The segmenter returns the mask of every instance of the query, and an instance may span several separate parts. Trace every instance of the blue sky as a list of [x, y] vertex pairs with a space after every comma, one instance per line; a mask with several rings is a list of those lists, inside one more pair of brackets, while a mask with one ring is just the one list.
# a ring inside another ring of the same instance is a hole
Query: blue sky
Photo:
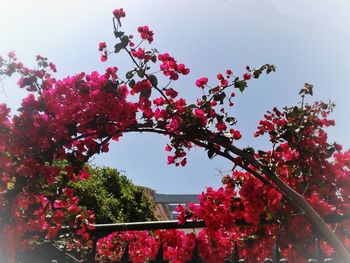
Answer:
[[[242, 73], [246, 65], [257, 66], [266, 63], [276, 64], [277, 73], [250, 82], [247, 92], [237, 97], [234, 112], [243, 137], [239, 144], [243, 146], [249, 145], [267, 149], [269, 146], [264, 139], [254, 140], [252, 135], [263, 113], [274, 106], [292, 105], [298, 101], [297, 93], [306, 81], [315, 85], [315, 99], [334, 100], [337, 106], [333, 115], [336, 121], [336, 127], [329, 129], [330, 141], [336, 141], [349, 148], [350, 124], [348, 118], [350, 114], [350, 94], [349, 90], [350, 76], [350, 17], [350, 3], [345, 0], [304, 1], [298, 0], [214, 0], [180, 0], [176, 1], [162, 0], [141, 1], [125, 0], [84, 1], [0, 0], [0, 53], [4, 54], [10, 50], [16, 51], [18, 57], [28, 65], [34, 64], [35, 55], [40, 54], [46, 56], [56, 64], [59, 72], [57, 76], [62, 77], [84, 71], [103, 70], [106, 66], [115, 65], [123, 71], [129, 69], [131, 65], [125, 56], [114, 56], [105, 64], [100, 63], [97, 49], [99, 41], [105, 41], [113, 45], [112, 23], [112, 9], [122, 6], [128, 13], [123, 25], [126, 32], [135, 33], [138, 25], [149, 25], [155, 32], [154, 47], [161, 51], [167, 51], [191, 68], [191, 74], [177, 82], [173, 87], [190, 100], [199, 95], [200, 91], [193, 85], [196, 79], [203, 76], [214, 78], [216, 74], [230, 68], [236, 73]], [[193, 149], [190, 153], [188, 166], [184, 168], [166, 166], [166, 154], [163, 149], [168, 139], [159, 136], [142, 134], [128, 134], [118, 143], [113, 144], [111, 151], [107, 154], [96, 157], [93, 162], [99, 165], [106, 165], [120, 169], [137, 184], [150, 187], [161, 193], [200, 193], [207, 186], [219, 187], [220, 183], [220, 171], [231, 170], [231, 164], [217, 157], [209, 162], [203, 149]], [[13, 81], [4, 80], [6, 94], [0, 92], [0, 102], [5, 102], [13, 108], [17, 108], [24, 93], [18, 90]]]

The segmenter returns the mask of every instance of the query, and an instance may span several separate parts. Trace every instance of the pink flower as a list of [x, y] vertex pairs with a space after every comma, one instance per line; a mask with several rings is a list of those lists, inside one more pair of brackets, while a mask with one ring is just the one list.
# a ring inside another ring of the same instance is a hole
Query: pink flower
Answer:
[[106, 143], [102, 145], [101, 150], [103, 152], [108, 152], [109, 150], [109, 145], [110, 144]]
[[238, 140], [242, 137], [240, 132], [233, 129], [230, 129], [230, 132], [235, 140]]
[[228, 81], [224, 79], [222, 79], [220, 83], [222, 87], [227, 87], [228, 85]]
[[105, 53], [103, 56], [102, 54], [100, 58], [101, 62], [103, 62], [107, 61], [108, 56], [106, 54]]
[[172, 132], [176, 131], [179, 127], [180, 126], [180, 122], [179, 118], [175, 117], [171, 119], [171, 122], [165, 127], [169, 130], [168, 131]]
[[194, 115], [196, 118], [196, 119], [200, 120], [203, 126], [205, 125], [207, 121], [207, 117], [205, 115], [204, 111], [201, 109], [196, 108], [195, 110], [194, 108]]
[[179, 72], [184, 75], [187, 75], [190, 71], [185, 65], [181, 63], [182, 64], [178, 64], [178, 72]]
[[150, 81], [146, 79], [138, 82], [136, 82], [136, 83], [132, 88], [132, 93], [137, 93], [141, 92], [145, 90], [148, 90], [152, 88], [152, 85]]
[[45, 236], [49, 239], [52, 239], [56, 237], [59, 229], [56, 227], [50, 227], [48, 230], [47, 236]]
[[171, 88], [167, 88], [169, 89], [166, 89], [165, 94], [166, 92], [166, 95], [174, 99], [175, 98], [177, 97], [178, 93], [178, 92]]
[[153, 35], [154, 35], [153, 31], [149, 30], [149, 28], [146, 24], [145, 26], [142, 26], [138, 27], [138, 31], [140, 34], [142, 39], [146, 40], [150, 43], [154, 42], [153, 41]]
[[50, 62], [49, 65], [50, 69], [54, 72], [57, 72], [56, 65]]
[[97, 50], [102, 51], [107, 47], [106, 42], [100, 42], [99, 45], [99, 49]]
[[12, 59], [15, 58], [16, 55], [14, 51], [10, 51], [9, 53], [8, 51], [8, 57]]
[[160, 106], [164, 105], [165, 101], [163, 98], [164, 97], [158, 97], [160, 98], [155, 98], [153, 101], [154, 104], [158, 106]]
[[195, 82], [195, 84], [196, 86], [201, 88], [205, 88], [204, 87], [208, 82], [208, 78], [204, 77], [203, 77], [199, 79]]
[[112, 79], [117, 79], [118, 77], [116, 73], [117, 73], [118, 69], [117, 67], [108, 67], [106, 70], [105, 76], [108, 78], [109, 77], [114, 78]]
[[57, 209], [62, 208], [62, 201], [60, 200], [55, 200], [53, 206], [53, 207]]
[[173, 156], [168, 156], [167, 159], [167, 164], [173, 164], [175, 161], [175, 157]]
[[119, 8], [121, 9], [115, 9], [113, 12], [113, 16], [114, 14], [115, 18], [120, 19], [121, 17], [125, 17], [126, 15], [124, 10], [122, 9], [124, 8]]
[[167, 144], [165, 148], [165, 151], [170, 152], [172, 149], [172, 147]]
[[87, 169], [83, 169], [81, 173], [79, 175], [79, 179], [83, 181], [88, 179], [90, 178], [90, 174], [88, 173]]
[[244, 81], [245, 80], [249, 80], [251, 77], [249, 73], [244, 73], [243, 76]]
[[69, 215], [70, 214], [77, 214], [80, 210], [81, 209], [74, 204], [68, 208]]
[[145, 55], [144, 49], [140, 48], [138, 50], [134, 50], [131, 52], [133, 56], [141, 60], [142, 59], [146, 56]]
[[227, 129], [227, 127], [225, 123], [223, 122], [221, 122], [217, 124], [216, 127], [218, 131], [222, 131]]

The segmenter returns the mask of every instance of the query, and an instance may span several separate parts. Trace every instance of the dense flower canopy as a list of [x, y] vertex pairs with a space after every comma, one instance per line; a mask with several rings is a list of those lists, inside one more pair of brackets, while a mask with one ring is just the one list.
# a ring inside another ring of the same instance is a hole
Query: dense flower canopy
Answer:
[[[122, 247], [129, 241], [133, 262], [143, 262], [148, 258], [154, 258], [160, 242], [164, 243], [165, 256], [173, 262], [183, 262], [189, 258], [196, 243], [202, 257], [210, 262], [226, 258], [231, 252], [235, 242], [240, 242], [242, 255], [262, 261], [269, 254], [275, 238], [281, 239], [282, 254], [299, 263], [312, 251], [313, 241], [317, 228], [308, 216], [304, 217], [302, 211], [305, 206], [296, 206], [290, 191], [298, 193], [323, 217], [349, 214], [350, 178], [350, 151], [343, 151], [340, 145], [328, 142], [324, 128], [335, 124], [328, 116], [333, 107], [332, 103], [316, 102], [308, 105], [304, 99], [312, 93], [312, 85], [306, 83], [300, 94], [302, 100], [301, 105], [268, 111], [259, 124], [255, 136], [269, 135], [272, 147], [270, 151], [256, 151], [251, 148], [238, 149], [234, 143], [243, 136], [235, 127], [236, 119], [229, 114], [237, 92], [243, 92], [251, 78], [259, 78], [262, 73], [275, 71], [275, 66], [267, 64], [255, 69], [248, 67], [241, 77], [229, 69], [217, 74], [217, 80], [201, 77], [194, 83], [204, 94], [191, 105], [172, 86], [174, 81], [188, 74], [190, 70], [168, 53], [160, 53], [156, 48], [147, 48], [144, 44], [153, 42], [154, 32], [147, 26], [140, 26], [137, 30], [139, 36], [129, 36], [120, 30], [121, 20], [126, 15], [124, 9], [117, 9], [113, 12], [114, 32], [117, 42], [111, 51], [105, 41], [98, 44], [102, 62], [108, 60], [113, 53], [126, 51], [135, 66], [124, 77], [119, 76], [117, 67], [108, 67], [104, 73], [82, 73], [59, 80], [52, 75], [57, 68], [44, 57], [37, 56], [38, 68], [30, 69], [19, 62], [12, 51], [4, 58], [0, 57], [0, 75], [10, 77], [16, 73], [20, 75], [18, 86], [29, 91], [16, 115], [3, 103], [0, 107], [0, 213], [1, 250], [5, 251], [10, 263], [16, 250], [28, 248], [38, 239], [58, 239], [61, 228], [68, 226], [71, 230], [66, 238], [68, 249], [88, 249], [92, 244], [89, 232], [95, 216], [77, 205], [79, 198], [68, 185], [69, 181], [85, 180], [89, 176], [83, 166], [94, 155], [108, 151], [110, 142], [117, 141], [127, 132], [151, 132], [169, 136], [169, 142], [164, 149], [170, 153], [167, 159], [169, 165], [183, 166], [187, 164], [186, 153], [195, 145], [205, 148], [209, 158], [221, 156], [233, 162], [232, 173], [223, 177], [223, 186], [216, 190], [209, 187], [200, 197], [200, 204], [179, 208], [179, 223], [189, 220], [204, 220], [207, 228], [196, 235], [173, 231], [114, 234], [99, 241], [97, 259], [116, 261], [121, 255]], [[329, 225], [346, 247], [350, 247], [349, 221]], [[333, 255], [335, 248], [323, 241], [322, 248], [327, 255]], [[163, 86], [157, 82], [161, 75], [169, 82]], [[250, 226], [237, 225], [242, 220]], [[61, 161], [65, 161], [65, 165], [56, 165]]]

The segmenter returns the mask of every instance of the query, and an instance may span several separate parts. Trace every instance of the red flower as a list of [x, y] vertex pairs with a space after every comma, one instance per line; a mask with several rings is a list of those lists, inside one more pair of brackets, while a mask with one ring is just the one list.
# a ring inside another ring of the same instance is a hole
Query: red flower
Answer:
[[221, 123], [217, 123], [216, 127], [218, 131], [222, 131], [227, 129], [227, 127], [225, 123], [223, 122], [219, 122]]
[[100, 59], [101, 61], [102, 62], [103, 62], [107, 61], [108, 56], [106, 55], [101, 55]]
[[81, 209], [74, 204], [68, 208], [69, 215], [70, 214], [77, 214], [80, 210]]
[[185, 158], [180, 162], [181, 166], [185, 166], [187, 163], [187, 159]]
[[184, 75], [187, 75], [190, 71], [185, 65], [181, 63], [182, 64], [178, 64], [178, 72], [179, 72]]
[[100, 42], [99, 45], [99, 49], [97, 50], [102, 51], [107, 47], [106, 42]]
[[145, 54], [144, 49], [140, 48], [138, 50], [134, 50], [131, 52], [133, 56], [141, 60], [141, 59], [145, 58]]
[[8, 57], [12, 59], [15, 58], [16, 55], [14, 51], [10, 51], [9, 53], [8, 51]]
[[194, 111], [194, 115], [198, 121], [199, 120], [201, 122], [202, 126], [206, 125], [207, 120], [207, 116], [206, 118], [204, 111], [201, 109], [195, 108]]
[[165, 151], [170, 152], [172, 149], [172, 147], [167, 144], [165, 148]]
[[240, 132], [233, 129], [230, 129], [230, 132], [235, 140], [238, 140], [242, 137]]
[[243, 76], [244, 81], [245, 80], [249, 80], [251, 77], [249, 73], [244, 73]]
[[173, 164], [175, 161], [175, 157], [173, 156], [168, 156], [167, 159], [167, 164]]
[[[50, 62], [49, 65], [50, 69], [54, 72], [57, 72], [56, 65]], [[18, 62], [18, 64], [19, 64], [19, 63]]]
[[199, 79], [195, 82], [195, 84], [196, 86], [202, 88], [202, 90], [207, 83], [208, 83], [208, 78], [204, 77], [203, 77]]
[[225, 79], [222, 79], [220, 83], [222, 87], [227, 87], [228, 83], [229, 82]]
[[46, 236], [48, 239], [52, 239], [56, 237], [59, 229], [57, 228], [59, 227], [50, 227], [48, 230], [47, 236]]
[[135, 84], [132, 88], [132, 93], [138, 93], [152, 88], [152, 85], [150, 81], [146, 79], [141, 81], [140, 81]]
[[166, 127], [167, 128], [169, 132], [173, 132], [177, 130], [179, 127], [181, 122], [179, 118], [175, 116], [175, 117], [172, 118], [171, 121]]
[[119, 8], [121, 9], [115, 9], [113, 12], [113, 16], [114, 14], [115, 18], [120, 19], [121, 17], [125, 17], [126, 15], [124, 10], [122, 9], [124, 8]]
[[90, 178], [90, 174], [88, 172], [86, 168], [85, 167], [79, 175], [79, 179], [83, 181], [88, 179]]
[[140, 34], [142, 39], [146, 40], [150, 43], [154, 42], [153, 41], [153, 33], [154, 35], [153, 31], [149, 30], [149, 28], [146, 24], [145, 26], [142, 26], [138, 27], [138, 31]]

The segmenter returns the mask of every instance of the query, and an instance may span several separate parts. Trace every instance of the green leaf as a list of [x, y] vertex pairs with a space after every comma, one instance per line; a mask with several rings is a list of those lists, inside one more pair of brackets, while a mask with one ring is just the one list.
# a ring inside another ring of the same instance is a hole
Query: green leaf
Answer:
[[258, 150], [258, 154], [261, 156], [267, 155], [266, 154], [266, 152], [261, 150]]
[[124, 34], [124, 32], [120, 31], [114, 31], [114, 34], [116, 38], [119, 38], [123, 36]]
[[243, 151], [248, 153], [252, 155], [254, 155], [255, 151], [252, 147], [247, 147], [243, 149]]
[[166, 108], [166, 112], [169, 114], [173, 113], [173, 111], [174, 111], [172, 106], [170, 105], [169, 104]]
[[224, 98], [225, 100], [226, 94], [223, 92], [216, 94], [213, 96], [214, 100], [219, 101], [221, 105], [222, 103], [223, 105], [223, 102]]
[[128, 85], [129, 85], [130, 89], [131, 88], [135, 85], [135, 80], [133, 79], [131, 79]]
[[140, 97], [138, 98], [142, 99], [140, 98], [145, 97], [147, 100], [151, 95], [152, 91], [151, 87], [150, 89], [147, 89], [140, 92]]
[[197, 108], [198, 107], [194, 104], [191, 104], [186, 107], [192, 109]]
[[152, 86], [157, 87], [158, 85], [158, 81], [157, 77], [153, 75], [149, 75], [148, 78], [149, 81], [151, 82]]
[[157, 61], [157, 57], [158, 56], [154, 55], [151, 57], [151, 61], [154, 63], [158, 62]]
[[129, 37], [125, 35], [124, 35], [121, 40], [121, 42], [122, 48], [126, 48], [129, 43]]
[[305, 83], [303, 88], [300, 90], [299, 94], [303, 96], [310, 94], [312, 97], [313, 93], [313, 85], [308, 83]]
[[242, 92], [244, 91], [247, 86], [247, 85], [246, 81], [242, 80], [240, 81], [235, 82], [235, 88], [237, 88]]
[[255, 70], [253, 73], [253, 77], [257, 79], [257, 77], [258, 79], [261, 74], [263, 72], [260, 70]]
[[332, 156], [336, 149], [333, 145], [331, 146], [327, 149], [328, 158]]
[[233, 125], [237, 123], [236, 119], [233, 117], [228, 117], [224, 120], [227, 122], [231, 125]]
[[209, 149], [207, 153], [207, 154], [210, 160], [211, 159], [214, 157], [215, 153], [215, 151], [211, 149]]
[[126, 74], [126, 78], [129, 79], [133, 78], [134, 75], [133, 71], [128, 71]]
[[276, 71], [276, 67], [275, 66], [270, 64], [266, 64], [267, 68], [267, 71], [266, 71], [268, 75], [270, 72], [275, 72]]
[[313, 93], [313, 85], [308, 83], [307, 84], [306, 82], [304, 87], [307, 91], [307, 94], [310, 94], [312, 97]]
[[121, 48], [122, 50], [122, 45], [123, 44], [119, 43], [115, 45], [115, 51], [113, 52], [117, 53], [120, 52]]
[[139, 69], [138, 71], [137, 69], [137, 75], [141, 78], [143, 78], [145, 75], [145, 73], [143, 69]]

